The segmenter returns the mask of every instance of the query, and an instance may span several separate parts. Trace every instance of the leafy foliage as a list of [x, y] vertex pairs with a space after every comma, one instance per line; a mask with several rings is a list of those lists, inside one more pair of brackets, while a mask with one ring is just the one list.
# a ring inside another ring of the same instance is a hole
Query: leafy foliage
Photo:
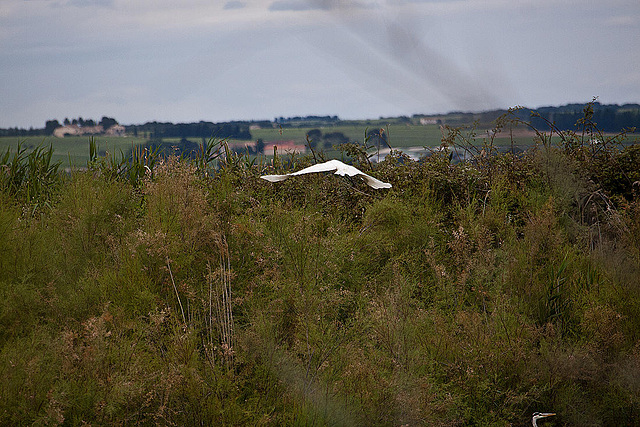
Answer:
[[24, 201], [33, 208], [37, 208], [39, 204], [48, 202], [50, 195], [54, 192], [59, 181], [58, 170], [60, 163], [52, 163], [53, 147], [46, 149], [42, 146], [38, 146], [28, 154], [25, 149], [19, 143], [17, 149], [12, 153], [9, 148], [0, 158], [0, 187], [9, 194]]
[[[329, 174], [300, 176], [274, 185], [258, 178], [264, 173], [280, 173], [310, 165], [315, 157], [278, 154], [269, 162], [236, 155], [223, 142], [203, 144], [194, 159], [155, 156], [151, 151], [117, 159], [92, 152], [88, 170], [61, 174], [47, 162], [47, 150], [34, 155], [34, 167], [25, 156], [3, 157], [0, 220], [0, 424], [79, 424], [432, 425], [524, 425], [538, 409], [559, 414], [545, 425], [633, 425], [640, 416], [640, 350], [638, 343], [640, 300], [640, 203], [637, 192], [637, 146], [594, 148], [568, 133], [559, 140], [540, 130], [538, 148], [519, 155], [493, 150], [490, 137], [480, 147], [462, 130], [449, 129], [443, 145], [469, 154], [460, 163], [444, 149], [416, 162], [395, 151], [379, 164], [371, 164], [369, 144], [344, 144], [344, 155], [357, 165], [394, 186], [387, 191], [374, 191], [359, 181]], [[31, 215], [34, 200], [47, 201], [49, 208]], [[506, 115], [495, 127], [509, 125]]]

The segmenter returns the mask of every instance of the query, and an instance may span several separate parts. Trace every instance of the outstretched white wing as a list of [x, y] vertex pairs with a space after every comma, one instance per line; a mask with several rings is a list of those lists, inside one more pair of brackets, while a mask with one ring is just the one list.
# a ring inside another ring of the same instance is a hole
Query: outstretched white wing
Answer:
[[314, 165], [308, 167], [296, 172], [283, 175], [267, 175], [261, 176], [261, 178], [271, 182], [277, 182], [285, 180], [291, 176], [295, 176], [310, 173], [324, 172], [333, 171], [337, 170], [338, 166], [335, 162], [341, 163], [341, 162], [332, 160], [327, 162]]
[[331, 160], [326, 162], [313, 165], [296, 172], [290, 174], [288, 175], [295, 176], [311, 173], [327, 172], [334, 171], [338, 174], [340, 169], [340, 165], [348, 166], [337, 160]]
[[362, 172], [354, 167], [337, 160], [330, 160], [330, 161], [314, 165], [293, 173], [282, 175], [267, 175], [261, 176], [261, 178], [271, 182], [277, 182], [282, 181], [290, 177], [309, 173], [313, 173], [335, 171], [335, 174], [339, 175], [358, 176], [362, 177], [368, 185], [375, 189], [390, 188], [393, 186], [389, 183], [383, 182]]

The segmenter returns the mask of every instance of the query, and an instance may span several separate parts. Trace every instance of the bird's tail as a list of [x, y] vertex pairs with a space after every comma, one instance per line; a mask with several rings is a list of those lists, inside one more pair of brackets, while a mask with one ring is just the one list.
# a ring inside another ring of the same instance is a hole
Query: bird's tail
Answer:
[[375, 189], [391, 188], [393, 184], [383, 182], [371, 176], [364, 174], [362, 174], [363, 179], [367, 182], [368, 185]]

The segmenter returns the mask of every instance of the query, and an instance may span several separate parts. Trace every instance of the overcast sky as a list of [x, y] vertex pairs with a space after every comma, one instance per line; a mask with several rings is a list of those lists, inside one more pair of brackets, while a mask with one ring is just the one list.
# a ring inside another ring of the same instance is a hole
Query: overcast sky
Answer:
[[532, 107], [589, 101], [596, 95], [602, 103], [640, 102], [640, 0], [180, 0], [0, 0], [0, 127], [43, 127], [47, 119], [115, 117], [121, 124], [135, 124], [153, 120], [178, 122], [265, 119], [302, 115], [337, 115], [344, 119], [481, 110], [521, 105]]

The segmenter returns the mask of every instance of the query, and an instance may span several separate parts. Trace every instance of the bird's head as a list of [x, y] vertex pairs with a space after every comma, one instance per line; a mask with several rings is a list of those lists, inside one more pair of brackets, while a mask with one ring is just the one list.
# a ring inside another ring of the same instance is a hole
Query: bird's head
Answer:
[[540, 419], [556, 415], [555, 413], [547, 413], [535, 412], [534, 414], [533, 412], [532, 421], [534, 426], [538, 426], [537, 425], [536, 421]]

